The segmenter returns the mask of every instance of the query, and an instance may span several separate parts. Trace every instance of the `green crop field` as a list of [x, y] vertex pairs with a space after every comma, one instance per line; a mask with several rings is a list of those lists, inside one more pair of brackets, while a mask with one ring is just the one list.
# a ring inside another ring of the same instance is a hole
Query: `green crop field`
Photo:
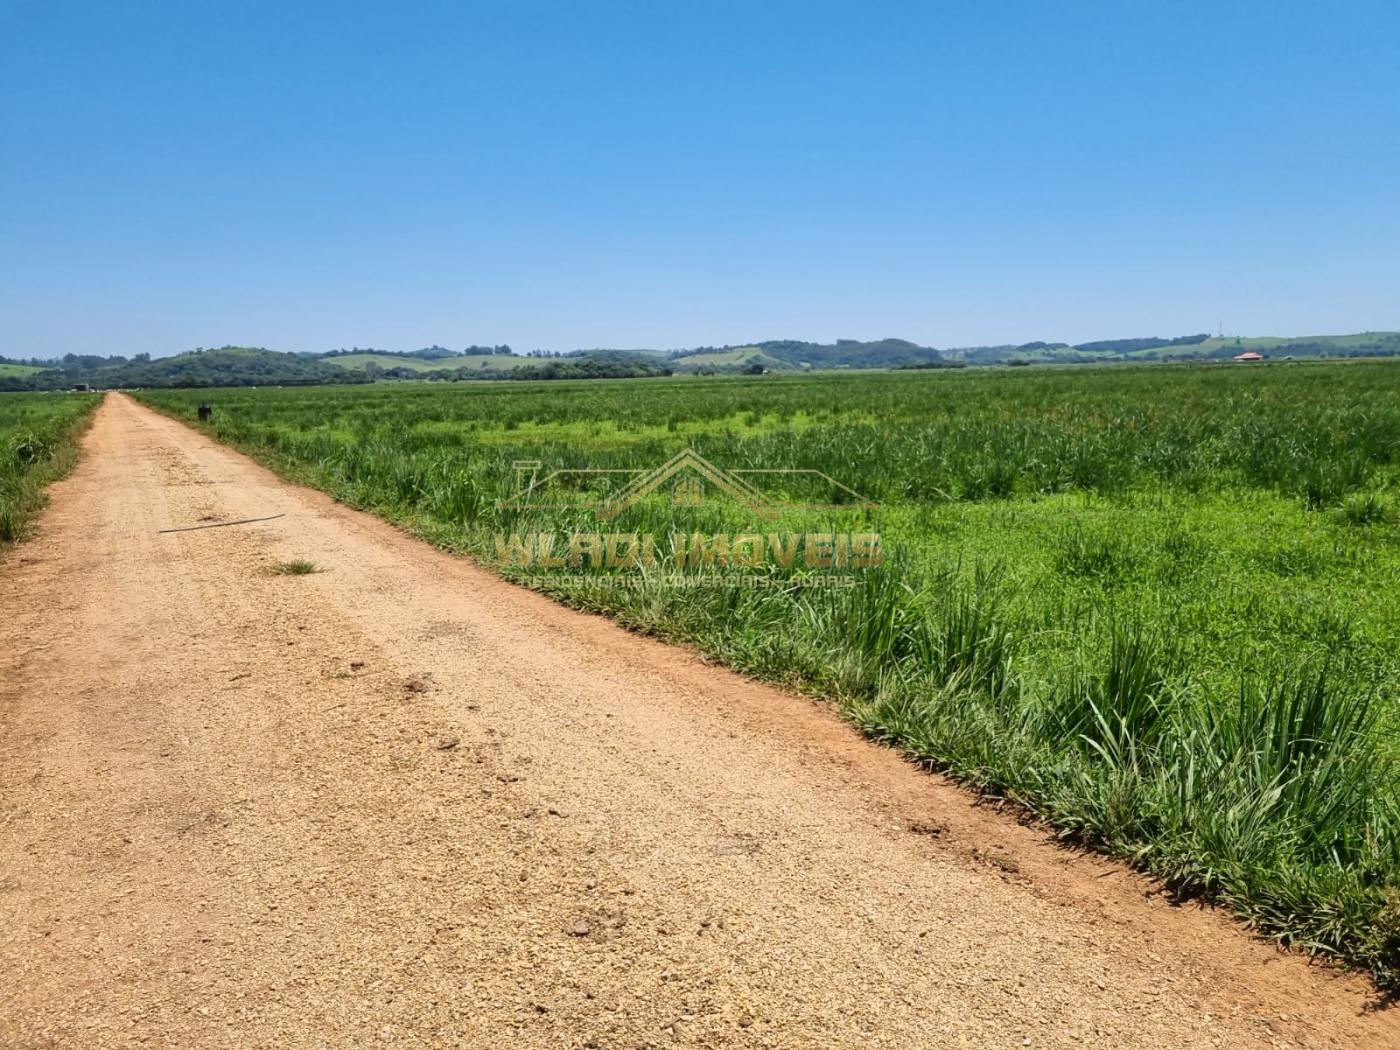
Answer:
[[42, 490], [44, 485], [67, 472], [76, 460], [76, 437], [100, 398], [94, 394], [0, 393], [0, 549], [22, 537], [31, 519], [43, 503]]
[[[867, 733], [990, 794], [1025, 805], [1072, 839], [1133, 861], [1180, 893], [1218, 900], [1268, 935], [1369, 968], [1383, 988], [1400, 988], [1400, 722], [1395, 711], [1400, 680], [1400, 361], [1264, 365], [947, 371], [577, 383], [143, 392], [142, 400], [191, 422], [201, 399], [215, 403], [211, 432], [292, 477], [313, 484], [581, 607], [607, 612], [631, 627], [690, 644], [746, 672], [833, 699]], [[642, 571], [643, 585], [611, 586], [631, 568], [539, 570], [505, 562], [510, 534], [653, 533], [683, 549], [696, 535], [880, 533], [885, 564], [849, 570], [854, 586], [817, 588], [803, 560], [685, 569], [721, 578], [702, 588], [656, 568]], [[613, 495], [629, 476], [587, 472], [649, 470], [687, 446], [772, 497], [771, 519], [724, 495], [684, 500], [660, 487], [603, 526], [586, 506], [544, 506]], [[520, 497], [527, 478], [572, 470]]]

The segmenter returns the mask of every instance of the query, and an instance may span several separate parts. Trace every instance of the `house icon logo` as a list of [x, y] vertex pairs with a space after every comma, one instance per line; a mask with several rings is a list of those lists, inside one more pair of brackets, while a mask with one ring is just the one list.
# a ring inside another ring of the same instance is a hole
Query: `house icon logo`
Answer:
[[[653, 470], [563, 469], [540, 476], [541, 462], [533, 460], [514, 461], [518, 490], [499, 505], [504, 509], [559, 508], [592, 510], [598, 521], [612, 521], [634, 504], [662, 490], [669, 491], [674, 506], [693, 509], [711, 498], [728, 497], [764, 519], [774, 519], [787, 509], [838, 509], [873, 508], [875, 504], [823, 472], [815, 469], [723, 470], [687, 447]], [[828, 493], [829, 502], [804, 502], [772, 495], [764, 485], [795, 481], [808, 489]]]

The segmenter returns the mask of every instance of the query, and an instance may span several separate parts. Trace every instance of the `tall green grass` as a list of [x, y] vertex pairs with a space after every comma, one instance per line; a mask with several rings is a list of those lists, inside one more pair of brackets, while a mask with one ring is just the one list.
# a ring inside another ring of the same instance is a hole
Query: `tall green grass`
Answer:
[[43, 487], [67, 472], [77, 460], [76, 438], [100, 399], [98, 395], [38, 393], [0, 393], [0, 549], [25, 537], [34, 516], [43, 506]]
[[[651, 468], [688, 444], [723, 467], [818, 468], [880, 505], [864, 509], [837, 493], [774, 489], [778, 495], [833, 507], [788, 513], [762, 530], [881, 531], [891, 561], [842, 590], [797, 587], [802, 570], [765, 568], [771, 587], [670, 588], [661, 582], [627, 591], [559, 579], [541, 586], [561, 599], [696, 647], [742, 670], [834, 699], [865, 732], [977, 787], [1028, 807], [1071, 837], [1156, 873], [1175, 892], [1221, 901], [1266, 935], [1367, 968], [1382, 989], [1400, 991], [1400, 827], [1395, 702], [1400, 695], [1400, 535], [1390, 510], [1400, 448], [1400, 365], [1346, 362], [1245, 370], [1219, 366], [513, 385], [509, 388], [426, 386], [143, 394], [150, 403], [190, 420], [200, 399], [215, 400], [214, 433], [288, 474], [411, 527], [435, 542], [491, 560], [495, 532], [598, 529], [587, 511], [501, 508], [516, 486], [515, 461], [540, 460], [552, 468]], [[660, 497], [641, 502], [610, 527], [622, 531], [747, 532], [756, 526], [747, 510], [721, 501], [682, 511]]]

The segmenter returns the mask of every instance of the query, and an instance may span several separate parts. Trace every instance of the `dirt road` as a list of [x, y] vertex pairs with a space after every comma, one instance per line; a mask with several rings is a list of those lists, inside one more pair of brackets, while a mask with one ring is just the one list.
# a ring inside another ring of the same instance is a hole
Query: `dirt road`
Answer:
[[[296, 488], [179, 424], [113, 394], [99, 411], [78, 472], [55, 488], [38, 538], [8, 555], [0, 577], [0, 1041], [4, 1047], [672, 1047], [1379, 1047], [1400, 1045], [1394, 1012], [1365, 1013], [1366, 987], [1260, 945], [1212, 913], [1168, 906], [1145, 882], [1094, 857], [1077, 857], [860, 739], [820, 705], [768, 689], [515, 588], [316, 493]], [[161, 528], [276, 514], [271, 522], [162, 535]], [[301, 577], [267, 575], [271, 561], [311, 559], [326, 571]]]

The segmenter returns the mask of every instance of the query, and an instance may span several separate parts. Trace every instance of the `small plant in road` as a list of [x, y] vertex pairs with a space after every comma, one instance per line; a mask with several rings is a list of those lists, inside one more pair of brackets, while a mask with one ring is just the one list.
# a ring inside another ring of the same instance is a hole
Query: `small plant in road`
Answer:
[[275, 562], [267, 570], [270, 575], [287, 576], [297, 576], [313, 574], [323, 571], [320, 567], [313, 562], [302, 559]]

